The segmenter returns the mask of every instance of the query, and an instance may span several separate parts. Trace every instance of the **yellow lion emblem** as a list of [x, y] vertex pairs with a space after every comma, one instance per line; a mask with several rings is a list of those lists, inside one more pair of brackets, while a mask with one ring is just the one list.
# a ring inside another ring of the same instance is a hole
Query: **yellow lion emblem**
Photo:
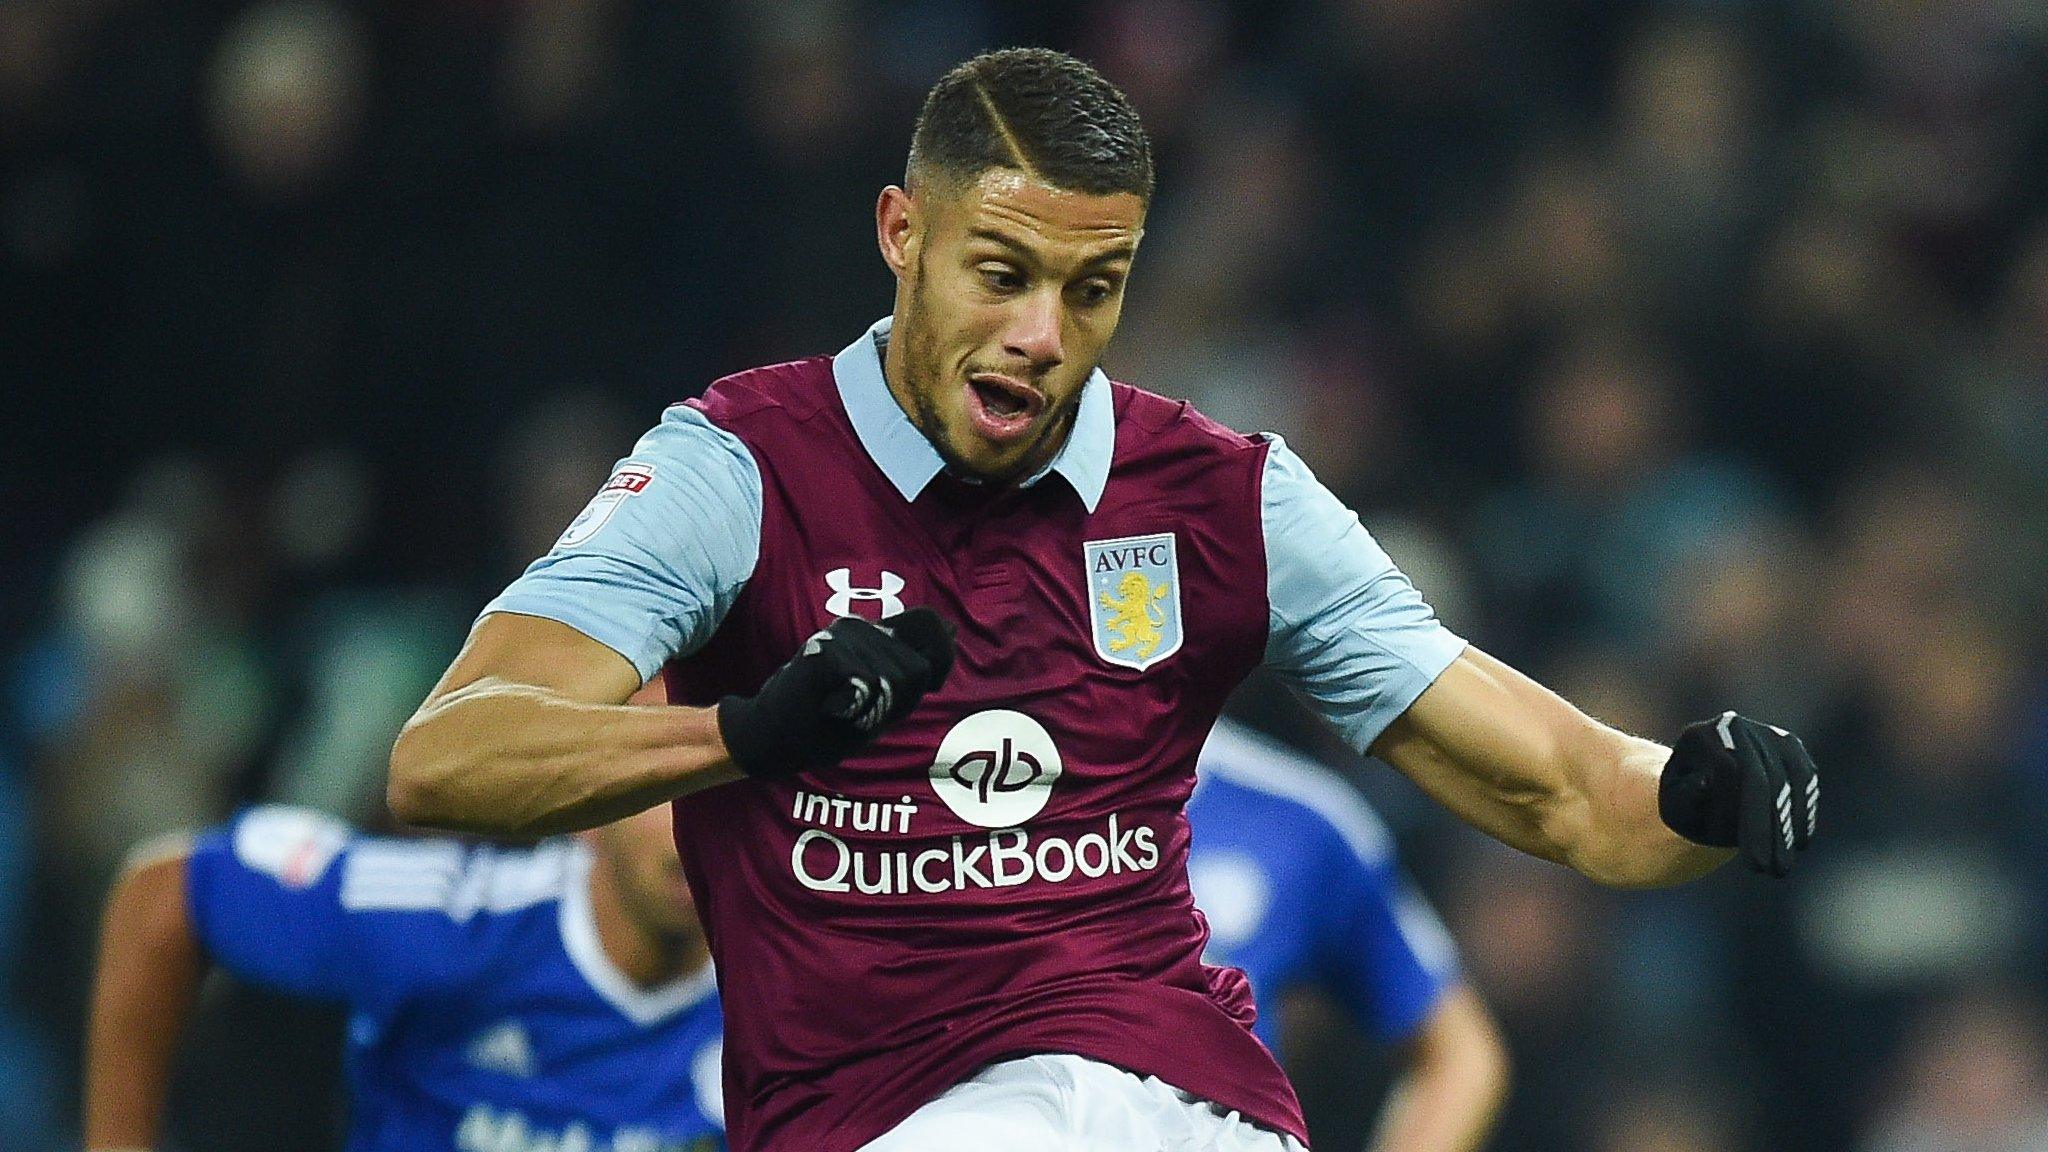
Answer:
[[1101, 605], [1109, 614], [1103, 626], [1113, 636], [1108, 647], [1119, 654], [1135, 647], [1135, 657], [1141, 661], [1148, 659], [1164, 638], [1165, 614], [1154, 605], [1166, 597], [1170, 589], [1164, 582], [1156, 588], [1144, 573], [1130, 570], [1118, 581], [1115, 596], [1105, 592], [1099, 595]]

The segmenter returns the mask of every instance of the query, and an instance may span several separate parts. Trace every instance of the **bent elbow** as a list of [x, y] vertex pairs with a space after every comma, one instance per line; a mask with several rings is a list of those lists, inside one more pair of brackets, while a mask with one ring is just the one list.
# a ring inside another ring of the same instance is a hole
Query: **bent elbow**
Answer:
[[386, 783], [386, 804], [394, 818], [405, 825], [438, 831], [484, 835], [525, 836], [549, 831], [524, 817], [516, 805], [489, 802], [477, 778], [485, 759], [473, 740], [461, 737], [446, 727], [436, 728], [436, 715], [424, 712], [410, 720], [393, 743]]
[[393, 817], [404, 824], [423, 827], [436, 827], [446, 819], [446, 807], [429, 752], [424, 747], [419, 718], [415, 718], [401, 730], [392, 747], [387, 778], [386, 803]]
[[401, 824], [412, 826], [427, 826], [431, 824], [430, 810], [426, 803], [423, 790], [409, 780], [403, 778], [394, 770], [387, 782], [386, 797], [387, 807], [393, 818]]

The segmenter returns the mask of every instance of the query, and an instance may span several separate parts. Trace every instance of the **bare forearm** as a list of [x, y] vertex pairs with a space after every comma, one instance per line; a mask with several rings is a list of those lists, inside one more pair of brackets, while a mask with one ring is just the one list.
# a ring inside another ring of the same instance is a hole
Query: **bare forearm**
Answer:
[[1466, 821], [1518, 849], [1572, 867], [1600, 883], [1622, 887], [1650, 887], [1683, 882], [1718, 867], [1733, 853], [1692, 844], [1666, 827], [1658, 810], [1658, 781], [1669, 750], [1601, 724], [1516, 670], [1476, 649], [1469, 649], [1383, 735], [1373, 749]]
[[1686, 882], [1716, 869], [1733, 857], [1733, 851], [1697, 845], [1679, 836], [1663, 823], [1658, 807], [1658, 783], [1670, 749], [1594, 723], [1572, 752], [1572, 802], [1583, 809], [1583, 827], [1564, 841], [1563, 862], [1602, 884], [1618, 887], [1660, 887]]
[[133, 866], [117, 885], [105, 912], [87, 1039], [84, 1115], [86, 1149], [146, 1149], [157, 1143], [173, 1058], [204, 972], [204, 961], [185, 908], [185, 857], [182, 852]]
[[586, 704], [544, 688], [487, 678], [430, 700], [401, 732], [392, 754], [389, 799], [393, 812], [408, 823], [453, 830], [525, 835], [548, 834], [593, 827], [687, 794], [740, 778], [721, 740], [712, 708]]
[[1371, 1143], [1372, 1152], [1471, 1152], [1486, 1143], [1507, 1093], [1509, 1076], [1507, 1052], [1486, 1010], [1468, 989], [1459, 988], [1449, 992], [1420, 1037], [1413, 1042], [1409, 1064], [1392, 1089]]

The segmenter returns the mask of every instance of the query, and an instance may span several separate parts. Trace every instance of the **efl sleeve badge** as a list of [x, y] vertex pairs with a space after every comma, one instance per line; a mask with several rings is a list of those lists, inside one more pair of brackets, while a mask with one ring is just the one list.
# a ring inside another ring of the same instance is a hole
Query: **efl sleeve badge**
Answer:
[[607, 482], [571, 523], [554, 545], [555, 549], [572, 548], [588, 542], [610, 519], [624, 501], [644, 490], [654, 476], [655, 468], [651, 463], [628, 462], [620, 464]]

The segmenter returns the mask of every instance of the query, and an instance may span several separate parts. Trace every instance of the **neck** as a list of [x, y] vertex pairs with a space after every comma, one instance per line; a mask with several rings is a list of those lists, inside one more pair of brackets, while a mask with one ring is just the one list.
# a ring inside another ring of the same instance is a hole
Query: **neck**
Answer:
[[641, 989], [655, 988], [701, 969], [709, 958], [708, 946], [700, 931], [674, 933], [656, 930], [628, 911], [626, 900], [609, 863], [600, 857], [593, 862], [589, 875], [591, 906], [599, 942], [609, 962]]
[[938, 428], [929, 427], [909, 383], [906, 350], [909, 340], [893, 330], [878, 341], [885, 387], [904, 416], [933, 446], [945, 460], [948, 471], [964, 475], [947, 453]]

